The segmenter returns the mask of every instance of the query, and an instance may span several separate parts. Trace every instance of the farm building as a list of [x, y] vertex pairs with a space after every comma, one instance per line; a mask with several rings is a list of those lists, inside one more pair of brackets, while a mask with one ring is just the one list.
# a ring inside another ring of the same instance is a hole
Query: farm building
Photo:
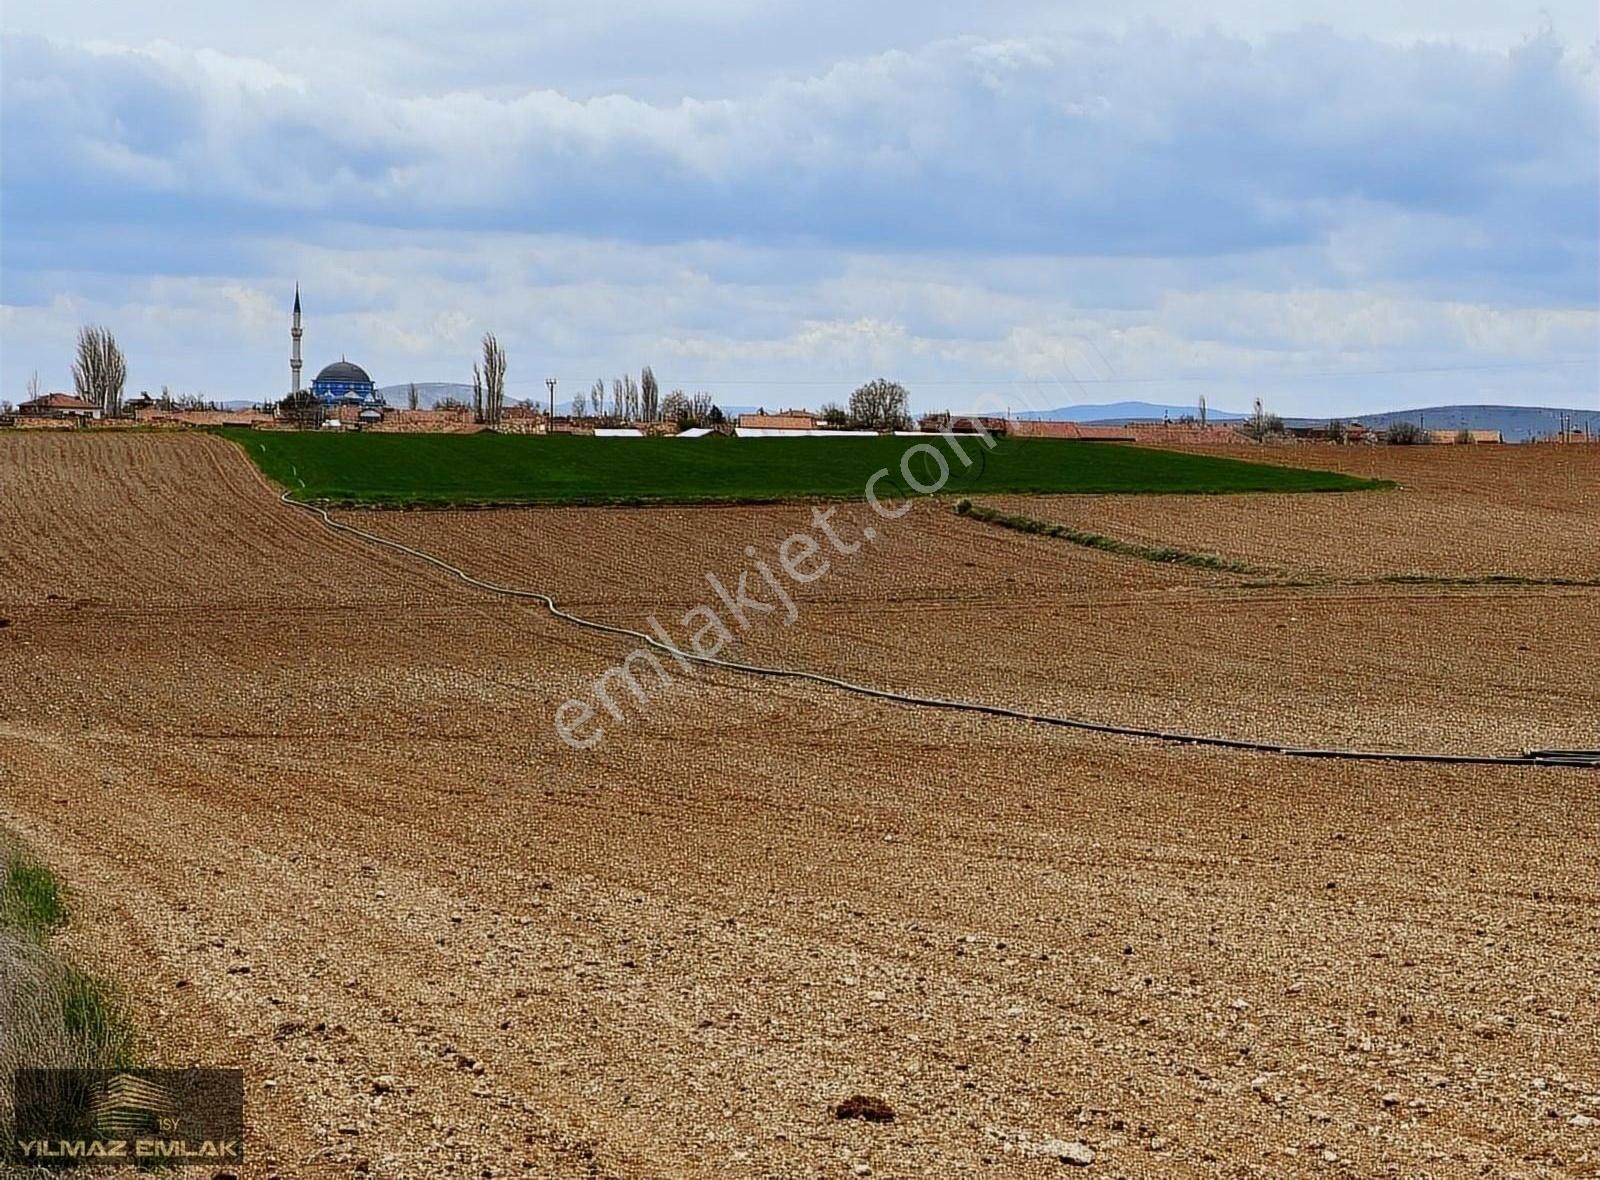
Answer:
[[847, 437], [876, 437], [879, 432], [872, 430], [853, 430], [820, 428], [808, 429], [755, 428], [740, 426], [734, 429], [735, 436], [741, 438], [754, 438]]
[[1003, 417], [989, 416], [957, 416], [947, 413], [926, 414], [918, 422], [920, 432], [939, 432], [947, 430], [957, 433], [976, 433], [985, 432], [997, 437], [1005, 436], [1009, 431], [1009, 421]]
[[1428, 430], [1429, 441], [1434, 444], [1447, 445], [1460, 443], [1469, 444], [1498, 444], [1504, 442], [1501, 430]]
[[1013, 437], [1066, 440], [1073, 441], [1107, 441], [1136, 442], [1136, 435], [1127, 427], [1032, 419], [1015, 419], [1009, 423], [1009, 432]]
[[1320, 425], [1301, 425], [1289, 426], [1285, 432], [1289, 437], [1302, 441], [1359, 443], [1369, 441], [1373, 433], [1365, 426], [1359, 423], [1347, 423], [1338, 428], [1332, 423]]
[[761, 413], [741, 414], [736, 425], [741, 429], [805, 431], [817, 429], [817, 418], [807, 410], [785, 410], [774, 414]]
[[44, 395], [22, 403], [18, 408], [18, 416], [36, 418], [65, 418], [98, 419], [101, 415], [99, 407], [92, 402], [70, 394], [57, 392]]

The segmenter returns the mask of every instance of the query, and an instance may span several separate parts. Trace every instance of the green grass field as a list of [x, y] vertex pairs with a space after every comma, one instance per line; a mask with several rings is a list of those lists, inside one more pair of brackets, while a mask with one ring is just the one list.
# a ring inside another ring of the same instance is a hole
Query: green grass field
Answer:
[[[881, 499], [905, 495], [901, 460], [920, 440], [903, 437], [821, 439], [609, 439], [580, 436], [554, 436], [257, 432], [236, 439], [268, 476], [303, 498], [376, 505], [454, 505], [528, 503], [603, 504], [662, 502], [766, 502], [806, 498], [860, 499], [872, 473], [887, 467], [891, 474], [876, 487]], [[1388, 486], [1339, 474], [1122, 445], [1035, 440], [1003, 440], [990, 452], [977, 440], [962, 441], [973, 465], [965, 468], [943, 440], [929, 436], [952, 469], [942, 493], [1206, 493], [1343, 491]], [[926, 486], [938, 480], [938, 466], [926, 452], [910, 456], [910, 475]]]

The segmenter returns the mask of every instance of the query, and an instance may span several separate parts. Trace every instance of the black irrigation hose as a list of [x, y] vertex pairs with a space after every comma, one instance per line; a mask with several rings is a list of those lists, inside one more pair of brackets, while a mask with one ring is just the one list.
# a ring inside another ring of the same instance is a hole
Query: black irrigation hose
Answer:
[[908, 706], [979, 714], [1098, 734], [1145, 739], [1168, 743], [1311, 759], [1463, 765], [1485, 765], [1600, 769], [1600, 751], [1532, 750], [1519, 755], [1451, 754], [1294, 746], [1097, 722], [969, 701], [920, 696], [887, 690], [802, 670], [743, 663], [682, 650], [646, 633], [585, 618], [562, 610], [551, 596], [539, 591], [503, 586], [481, 580], [429, 553], [333, 519], [323, 507], [291, 499], [292, 491], [284, 491], [281, 501], [316, 514], [327, 527], [424, 561], [475, 587], [492, 593], [542, 602], [552, 616], [587, 630], [634, 639], [681, 660], [756, 676], [806, 681], [858, 695]]

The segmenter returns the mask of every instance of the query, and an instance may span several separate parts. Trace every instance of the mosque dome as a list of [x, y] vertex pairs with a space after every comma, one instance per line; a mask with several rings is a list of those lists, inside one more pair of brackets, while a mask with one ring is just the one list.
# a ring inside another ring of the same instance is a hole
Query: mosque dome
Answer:
[[366, 371], [356, 364], [342, 360], [328, 365], [319, 372], [316, 378], [317, 382], [357, 383], [371, 386], [372, 380]]

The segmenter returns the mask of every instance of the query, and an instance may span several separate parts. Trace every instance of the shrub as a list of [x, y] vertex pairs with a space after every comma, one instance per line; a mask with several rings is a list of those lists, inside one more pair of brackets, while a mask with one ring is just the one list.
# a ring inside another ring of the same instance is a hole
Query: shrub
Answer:
[[1386, 432], [1387, 442], [1392, 445], [1426, 445], [1430, 440], [1430, 436], [1420, 423], [1403, 420], [1398, 420], [1391, 423]]

